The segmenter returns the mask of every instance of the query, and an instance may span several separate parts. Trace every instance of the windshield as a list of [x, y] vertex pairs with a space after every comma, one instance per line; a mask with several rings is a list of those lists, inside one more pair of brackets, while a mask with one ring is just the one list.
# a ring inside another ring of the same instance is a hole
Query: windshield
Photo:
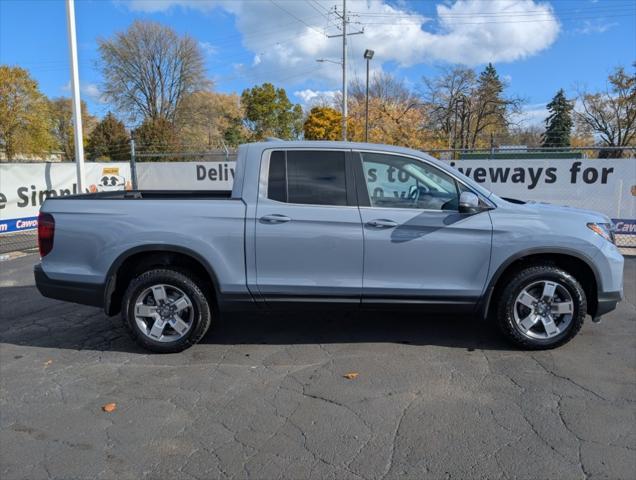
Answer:
[[425, 154], [426, 156], [426, 160], [431, 162], [435, 164], [444, 170], [450, 172], [468, 186], [475, 191], [480, 194], [484, 197], [489, 199], [495, 202], [501, 198], [499, 197], [470, 178], [466, 176], [456, 169], [451, 166], [446, 162], [438, 160]]

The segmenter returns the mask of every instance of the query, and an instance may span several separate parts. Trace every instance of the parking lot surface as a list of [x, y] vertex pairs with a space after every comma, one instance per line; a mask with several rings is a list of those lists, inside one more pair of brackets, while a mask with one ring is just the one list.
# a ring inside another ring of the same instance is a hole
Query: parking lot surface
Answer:
[[[206, 478], [437, 478], [634, 478], [636, 462], [636, 259], [626, 259], [626, 299], [598, 326], [588, 321], [574, 341], [554, 351], [518, 352], [502, 341], [494, 327], [471, 319], [429, 318], [393, 313], [373, 314], [306, 313], [279, 315], [233, 315], [220, 318], [202, 343], [178, 355], [151, 355], [135, 346], [116, 318], [107, 318], [99, 309], [63, 303], [41, 297], [33, 286], [32, 267], [38, 256], [31, 254], [0, 262], [0, 436], [0, 478], [126, 479], [139, 478], [201, 479]], [[111, 402], [112, 412], [102, 410]]]

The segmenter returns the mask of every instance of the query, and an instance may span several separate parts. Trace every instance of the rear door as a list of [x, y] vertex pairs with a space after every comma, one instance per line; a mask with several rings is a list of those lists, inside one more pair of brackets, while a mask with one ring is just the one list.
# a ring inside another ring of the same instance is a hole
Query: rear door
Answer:
[[486, 211], [471, 215], [458, 213], [458, 199], [462, 189], [468, 189], [449, 174], [422, 160], [401, 155], [373, 152], [356, 152], [357, 171], [364, 181], [359, 182], [360, 208], [364, 231], [364, 256], [363, 303], [419, 303], [433, 305], [451, 304], [456, 310], [462, 307], [471, 308], [482, 294], [489, 268], [492, 228], [490, 217]]
[[363, 249], [362, 223], [356, 201], [353, 174], [348, 165], [349, 151], [316, 149], [310, 150], [290, 149], [266, 151], [262, 160], [255, 233], [256, 278], [259, 292], [268, 303], [296, 301], [359, 303], [362, 289]]

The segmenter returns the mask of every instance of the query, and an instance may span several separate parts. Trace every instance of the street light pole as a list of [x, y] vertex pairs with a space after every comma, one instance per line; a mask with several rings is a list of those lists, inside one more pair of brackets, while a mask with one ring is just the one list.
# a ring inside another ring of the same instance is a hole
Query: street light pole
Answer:
[[77, 188], [78, 192], [83, 193], [83, 189], [85, 185], [84, 164], [84, 156], [82, 126], [81, 107], [77, 51], [75, 21], [74, 0], [66, 0], [67, 23], [70, 59], [71, 75], [71, 86], [74, 132], [75, 156], [77, 175]]
[[364, 53], [364, 57], [366, 60], [366, 92], [365, 115], [365, 142], [368, 142], [368, 135], [369, 113], [369, 67], [370, 61], [374, 55], [374, 51], [372, 50], [366, 49]]

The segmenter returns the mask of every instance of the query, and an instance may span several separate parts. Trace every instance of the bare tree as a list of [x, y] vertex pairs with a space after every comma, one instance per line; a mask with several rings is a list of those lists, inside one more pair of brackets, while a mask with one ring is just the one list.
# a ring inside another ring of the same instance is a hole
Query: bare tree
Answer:
[[449, 148], [463, 148], [467, 142], [467, 134], [470, 126], [472, 106], [472, 94], [476, 85], [476, 77], [474, 71], [463, 67], [452, 67], [443, 69], [440, 75], [434, 78], [424, 78], [424, 100], [428, 106], [431, 130], [440, 131], [447, 139]]
[[[403, 80], [385, 72], [380, 72], [371, 76], [369, 84], [369, 97], [377, 99], [383, 102], [408, 103], [419, 103], [416, 96], [406, 85]], [[366, 83], [357, 77], [349, 84], [349, 91], [351, 98], [360, 101], [364, 101], [366, 96]]]
[[197, 42], [189, 36], [178, 36], [175, 31], [168, 27], [155, 22], [143, 21], [135, 21], [126, 31], [118, 33], [111, 39], [98, 39], [101, 58], [100, 67], [104, 78], [103, 93], [115, 106], [121, 112], [129, 115], [131, 120], [148, 119], [154, 120], [161, 119], [173, 121], [177, 109], [184, 95], [203, 89], [210, 83], [205, 79], [204, 59]]
[[490, 63], [478, 78], [472, 69], [461, 67], [445, 68], [438, 77], [432, 79], [424, 78], [424, 100], [429, 110], [430, 128], [440, 132], [446, 137], [449, 148], [472, 148], [488, 143], [493, 135], [500, 135], [506, 133], [511, 123], [512, 114], [518, 112], [522, 101], [518, 98], [509, 98], [504, 95], [505, 85], [499, 78], [495, 69]]
[[[580, 92], [579, 97], [580, 110], [575, 111], [575, 119], [585, 128], [589, 128], [600, 140], [602, 146], [613, 147], [622, 147], [636, 144], [636, 74], [628, 75], [623, 67], [619, 67], [609, 76], [605, 91], [596, 93]], [[600, 152], [600, 156], [607, 158], [620, 158], [624, 152], [620, 149], [611, 151], [605, 150]]]

